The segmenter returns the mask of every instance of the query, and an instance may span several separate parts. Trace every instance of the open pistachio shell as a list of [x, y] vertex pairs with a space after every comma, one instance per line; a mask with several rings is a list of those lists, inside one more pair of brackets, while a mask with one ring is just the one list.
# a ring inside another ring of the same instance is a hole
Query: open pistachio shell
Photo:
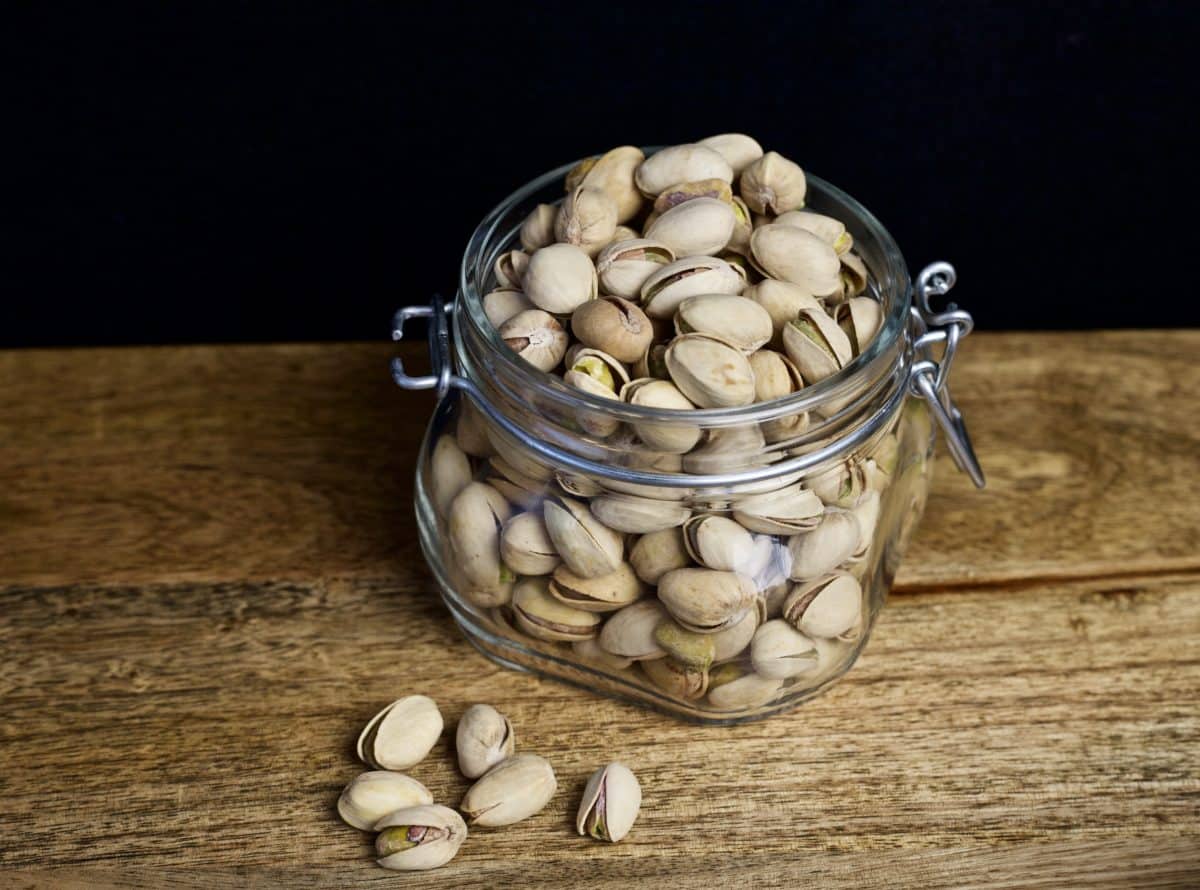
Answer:
[[504, 288], [520, 289], [523, 275], [529, 260], [529, 254], [521, 250], [517, 249], [501, 254], [495, 261], [493, 269], [499, 287]]
[[698, 181], [713, 178], [732, 183], [734, 174], [731, 166], [720, 153], [709, 147], [692, 144], [684, 144], [664, 148], [647, 158], [635, 171], [635, 184], [646, 197], [656, 198], [662, 191], [677, 183]]
[[734, 503], [733, 518], [750, 531], [766, 534], [794, 534], [815, 528], [824, 509], [822, 501], [816, 494], [797, 483], [769, 492], [739, 497]]
[[673, 697], [685, 700], [695, 700], [703, 697], [708, 688], [708, 670], [694, 668], [682, 665], [670, 658], [664, 658], [655, 660], [643, 661], [640, 667], [653, 684]]
[[366, 831], [372, 829], [377, 822], [394, 811], [408, 807], [433, 804], [433, 796], [423, 784], [401, 773], [387, 770], [363, 772], [347, 785], [338, 799], [337, 810], [342, 820], [353, 827]]
[[659, 600], [650, 598], [638, 601], [612, 614], [604, 624], [597, 639], [601, 648], [613, 655], [639, 661], [664, 657], [667, 653], [656, 640], [654, 634], [657, 627], [667, 616], [665, 608]]
[[853, 245], [853, 239], [842, 222], [832, 217], [806, 210], [793, 210], [781, 214], [775, 218], [774, 224], [791, 226], [807, 230], [829, 244], [839, 256], [847, 252]]
[[731, 205], [714, 198], [701, 197], [680, 204], [663, 213], [646, 227], [645, 237], [667, 244], [677, 256], [712, 255], [724, 249], [729, 242], [736, 224], [735, 213]]
[[[658, 452], [683, 453], [695, 446], [701, 435], [700, 427], [685, 422], [686, 414], [681, 414], [679, 422], [644, 422], [632, 425], [638, 437], [648, 448]], [[621, 391], [622, 400], [632, 405], [686, 411], [695, 407], [672, 381], [650, 378], [639, 378], [630, 382]]]
[[502, 565], [499, 548], [500, 530], [511, 514], [509, 503], [494, 487], [481, 482], [470, 482], [452, 501], [448, 515], [448, 539], [456, 564], [473, 586], [484, 589], [494, 588], [512, 580], [511, 573]]
[[616, 571], [620, 567], [623, 550], [623, 541], [618, 533], [604, 525], [592, 515], [587, 506], [578, 501], [566, 497], [546, 500], [543, 511], [547, 529], [556, 550], [570, 569], [576, 574], [586, 578], [597, 577]]
[[642, 286], [649, 277], [675, 260], [675, 255], [667, 245], [647, 239], [638, 238], [611, 243], [600, 252], [595, 262], [601, 288], [606, 293], [632, 300], [639, 298]]
[[540, 577], [524, 578], [514, 586], [511, 606], [517, 626], [530, 636], [547, 641], [570, 641], [595, 637], [601, 619], [597, 614], [568, 606], [550, 595], [548, 579]]
[[672, 319], [681, 303], [690, 297], [708, 294], [738, 294], [743, 288], [746, 282], [727, 261], [712, 256], [689, 256], [673, 262], [657, 270], [644, 281], [640, 294], [643, 308], [651, 318]]
[[630, 769], [620, 763], [614, 762], [596, 771], [587, 782], [577, 815], [576, 826], [579, 835], [586, 835], [602, 841], [618, 842], [628, 835], [636, 819], [641, 806], [642, 794], [639, 782]]
[[688, 507], [676, 501], [664, 501], [652, 498], [621, 494], [612, 494], [594, 498], [589, 506], [592, 512], [605, 526], [620, 532], [639, 534], [649, 533], [679, 526], [688, 518], [691, 512]]
[[783, 334], [783, 345], [788, 355], [800, 371], [806, 383], [813, 384], [834, 374], [853, 358], [851, 344], [845, 334], [829, 316], [821, 309], [801, 311], [798, 316], [785, 327]]
[[858, 255], [852, 252], [848, 252], [841, 255], [840, 260], [841, 264], [840, 275], [844, 299], [861, 295], [866, 288], [869, 276], [866, 265]]
[[806, 194], [806, 178], [800, 166], [772, 150], [745, 167], [739, 177], [739, 192], [753, 212], [777, 214], [803, 207]]
[[703, 408], [723, 408], [751, 404], [754, 399], [754, 380], [749, 361], [739, 347], [711, 334], [694, 333], [677, 336], [668, 347], [664, 358], [673, 382], [690, 401]]
[[813, 672], [818, 666], [818, 651], [814, 641], [793, 628], [787, 621], [776, 619], [767, 622], [758, 628], [751, 643], [751, 660], [756, 672], [765, 677], [781, 680]]
[[723, 516], [708, 514], [693, 517], [683, 524], [684, 541], [688, 554], [703, 567], [720, 571], [744, 571], [753, 554], [754, 542], [751, 533], [736, 522]]
[[841, 263], [834, 249], [812, 233], [796, 227], [774, 224], [755, 229], [750, 238], [753, 259], [768, 277], [797, 284], [812, 296], [821, 297], [837, 292], [841, 286], [840, 272]]
[[833, 318], [847, 336], [852, 348], [853, 355], [857, 356], [867, 347], [878, 331], [882, 323], [882, 308], [878, 302], [869, 297], [853, 297], [836, 307]]
[[713, 149], [726, 159], [735, 175], [740, 175], [746, 167], [763, 156], [763, 150], [760, 144], [750, 136], [739, 133], [724, 133], [699, 140], [697, 144]]
[[801, 286], [771, 278], [767, 278], [743, 290], [742, 295], [753, 300], [765, 309], [770, 316], [776, 337], [781, 337], [784, 329], [788, 323], [793, 320], [804, 310], [821, 310], [821, 304], [815, 297]]
[[436, 804], [400, 808], [383, 818], [373, 827], [378, 833], [376, 840], [377, 865], [391, 870], [406, 871], [430, 870], [446, 864], [454, 857], [467, 836], [467, 827], [461, 816], [453, 810]]
[[867, 490], [865, 470], [863, 464], [856, 460], [848, 460], [836, 464], [809, 479], [807, 483], [813, 492], [827, 505], [848, 508], [856, 506]]
[[731, 626], [742, 617], [743, 613], [754, 605], [757, 598], [757, 591], [751, 579], [737, 573], [695, 568], [683, 568], [666, 573], [659, 581], [658, 590], [659, 599], [674, 619], [685, 628], [702, 633], [714, 633]]
[[839, 510], [824, 511], [820, 524], [810, 531], [792, 537], [788, 544], [793, 560], [790, 575], [795, 580], [811, 579], [826, 574], [841, 565], [853, 556], [859, 547], [860, 539], [859, 523], [853, 514]]
[[520, 231], [520, 240], [523, 250], [530, 254], [539, 249], [555, 242], [554, 228], [559, 208], [550, 204], [538, 204], [522, 224]]
[[527, 297], [537, 307], [549, 313], [563, 315], [571, 313], [582, 304], [597, 297], [597, 278], [595, 268], [588, 254], [575, 245], [556, 243], [543, 247], [532, 254], [523, 279], [523, 286]]
[[642, 535], [631, 549], [629, 560], [639, 578], [647, 584], [656, 585], [662, 576], [673, 569], [688, 567], [692, 563], [686, 548], [682, 528], [671, 528]]
[[765, 309], [753, 300], [740, 296], [724, 294], [710, 294], [689, 297], [680, 304], [675, 317], [675, 327], [678, 334], [703, 333], [715, 335], [734, 345], [747, 354], [752, 353], [768, 342], [773, 334], [772, 319]]
[[513, 824], [537, 813], [547, 805], [557, 790], [557, 782], [551, 765], [542, 757], [532, 754], [518, 754], [503, 761], [494, 767], [475, 783], [462, 798], [459, 808], [475, 827], [498, 827]]
[[653, 208], [656, 213], [661, 214], [689, 200], [701, 197], [715, 198], [725, 203], [731, 203], [733, 195], [730, 184], [720, 179], [711, 178], [703, 180], [677, 183], [662, 191], [654, 201]]
[[783, 617], [796, 628], [810, 637], [829, 638], [838, 637], [848, 632], [857, 624], [861, 611], [862, 590], [858, 581], [850, 574], [843, 572], [835, 572], [795, 586], [784, 605]]
[[637, 215], [643, 205], [643, 198], [634, 181], [635, 172], [645, 159], [642, 149], [631, 146], [619, 146], [600, 156], [583, 161], [566, 175], [566, 188], [569, 192], [581, 185], [604, 191], [614, 200], [617, 210], [617, 222], [622, 223], [627, 222]]
[[638, 600], [644, 592], [641, 583], [630, 563], [622, 563], [616, 571], [599, 577], [585, 578], [577, 575], [565, 566], [559, 566], [554, 572], [548, 588], [550, 595], [564, 604], [580, 610], [597, 613], [616, 611]]
[[435, 702], [425, 695], [409, 695], [396, 700], [377, 713], [361, 732], [357, 742], [357, 751], [359, 759], [376, 769], [393, 770], [404, 770], [416, 765], [427, 755], [440, 736], [443, 726], [443, 720]]

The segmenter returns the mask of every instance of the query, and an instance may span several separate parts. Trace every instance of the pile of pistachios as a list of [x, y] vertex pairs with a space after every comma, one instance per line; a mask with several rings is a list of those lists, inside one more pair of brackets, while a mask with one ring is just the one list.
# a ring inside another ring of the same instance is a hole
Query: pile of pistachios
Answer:
[[[427, 787], [402, 772], [421, 763], [439, 739], [445, 724], [436, 703], [425, 695], [410, 695], [392, 702], [369, 721], [357, 740], [357, 756], [373, 770], [359, 775], [343, 789], [336, 806], [343, 821], [360, 830], [376, 832], [377, 863], [384, 868], [406, 871], [434, 869], [452, 860], [467, 837], [467, 825], [490, 828], [515, 824], [543, 810], [559, 788], [554, 770], [546, 759], [534, 754], [516, 754], [512, 722], [489, 705], [476, 704], [466, 709], [455, 730], [459, 768], [465, 777], [476, 780], [455, 810], [435, 803]], [[641, 787], [628, 767], [614, 762], [595, 771], [587, 781], [576, 822], [578, 834], [616, 843], [628, 835], [641, 807]]]

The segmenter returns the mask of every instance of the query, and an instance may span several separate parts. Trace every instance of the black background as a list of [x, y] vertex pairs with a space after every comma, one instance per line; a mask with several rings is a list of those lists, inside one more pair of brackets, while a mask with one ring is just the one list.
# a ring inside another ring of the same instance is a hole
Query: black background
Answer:
[[136, 7], [27, 5], [8, 19], [14, 69], [4, 113], [13, 186], [3, 207], [8, 233], [0, 345], [387, 338], [392, 308], [454, 287], [463, 246], [477, 221], [511, 190], [551, 166], [619, 144], [670, 144], [724, 131], [746, 131], [862, 200], [892, 230], [913, 268], [940, 257], [959, 267], [958, 299], [984, 328], [1163, 327], [1199, 322], [1188, 263], [1195, 210], [1197, 4], [841, 3], [546, 4], [158, 4]]

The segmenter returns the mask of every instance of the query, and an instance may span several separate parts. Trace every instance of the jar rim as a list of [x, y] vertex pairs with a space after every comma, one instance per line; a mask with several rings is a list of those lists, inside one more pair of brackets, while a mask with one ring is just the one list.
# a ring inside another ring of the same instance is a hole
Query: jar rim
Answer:
[[[729, 408], [670, 409], [636, 405], [595, 395], [568, 385], [557, 375], [537, 369], [510, 350], [484, 314], [481, 283], [472, 271], [480, 256], [492, 244], [497, 228], [513, 208], [556, 181], [561, 181], [580, 161], [572, 161], [540, 175], [511, 193], [487, 214], [473, 232], [460, 264], [459, 290], [454, 309], [456, 338], [461, 339], [460, 323], [464, 317], [494, 353], [489, 359], [501, 363], [527, 394], [547, 396], [573, 407], [599, 411], [627, 422], [691, 423], [709, 426], [760, 423], [806, 411], [840, 399], [861, 383], [864, 377], [871, 379], [893, 365], [893, 354], [908, 324], [912, 297], [912, 285], [903, 255], [891, 234], [869, 210], [852, 196], [821, 178], [805, 171], [809, 192], [833, 199], [853, 211], [855, 222], [878, 244], [888, 275], [871, 275], [876, 281], [887, 280], [895, 282], [881, 327], [865, 351], [829, 377], [780, 398]], [[643, 148], [647, 156], [660, 149], [661, 145]], [[515, 229], [503, 234], [506, 244], [515, 234]]]

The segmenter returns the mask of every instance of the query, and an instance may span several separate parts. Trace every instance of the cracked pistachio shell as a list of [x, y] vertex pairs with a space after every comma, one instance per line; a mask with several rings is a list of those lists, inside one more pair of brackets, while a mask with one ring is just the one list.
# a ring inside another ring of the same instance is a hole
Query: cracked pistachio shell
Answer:
[[357, 749], [359, 759], [378, 770], [402, 770], [410, 768], [424, 759], [440, 736], [443, 726], [443, 720], [435, 702], [425, 695], [409, 695], [396, 700], [377, 713], [368, 723], [358, 738]]
[[554, 228], [559, 208], [550, 204], [538, 204], [522, 224], [520, 231], [520, 240], [523, 250], [531, 254], [536, 251], [555, 242]]
[[741, 261], [737, 266], [739, 272], [744, 278], [748, 276], [745, 266], [744, 256], [750, 253], [750, 239], [753, 229], [752, 214], [745, 202], [736, 195], [732, 200], [731, 205], [734, 211], [735, 219], [734, 229], [726, 248], [726, 252], [733, 252]]
[[[781, 353], [767, 349], [761, 349], [750, 356], [750, 363], [755, 376], [757, 402], [764, 402], [785, 397], [799, 391], [804, 385], [802, 376], [793, 362]], [[772, 443], [783, 441], [803, 433], [809, 426], [809, 412], [797, 412], [761, 424], [765, 441]]]
[[590, 505], [591, 512], [606, 526], [619, 532], [642, 534], [680, 526], [690, 515], [690, 509], [677, 501], [664, 501], [653, 498], [622, 494], [611, 494], [594, 498]]
[[869, 275], [866, 265], [858, 255], [848, 251], [840, 257], [841, 266], [839, 275], [841, 282], [844, 297], [849, 298], [862, 294], [866, 287]]
[[527, 297], [535, 306], [549, 313], [563, 315], [570, 314], [582, 304], [595, 298], [597, 294], [597, 278], [595, 268], [588, 254], [575, 245], [556, 243], [539, 249], [531, 255], [522, 283]]
[[478, 778], [494, 766], [512, 755], [515, 747], [515, 736], [511, 721], [494, 708], [485, 704], [474, 704], [467, 709], [459, 720], [456, 731], [456, 751], [461, 772], [468, 778]]
[[600, 647], [610, 654], [638, 661], [665, 657], [666, 653], [653, 636], [658, 625], [667, 618], [666, 610], [659, 600], [651, 598], [640, 600], [612, 614], [604, 624], [597, 639]]
[[707, 671], [712, 664], [716, 654], [715, 634], [702, 634], [684, 628], [672, 620], [668, 619], [659, 623], [654, 633], [655, 639], [671, 659], [679, 665], [692, 670]]
[[589, 256], [594, 256], [611, 241], [617, 227], [617, 206], [612, 197], [602, 190], [580, 186], [569, 193], [561, 206], [555, 222], [555, 235], [557, 241], [577, 246]]
[[737, 573], [697, 568], [685, 568], [671, 571], [661, 577], [658, 587], [659, 599], [674, 619], [684, 628], [701, 633], [715, 633], [733, 625], [741, 618], [746, 610], [754, 606], [757, 596], [757, 591], [751, 579]]
[[787, 354], [795, 364], [808, 384], [813, 384], [834, 374], [853, 358], [850, 341], [836, 323], [821, 309], [801, 310], [797, 318], [788, 323], [783, 332], [783, 344]]
[[788, 545], [793, 561], [789, 576], [794, 580], [804, 580], [819, 577], [833, 570], [851, 558], [858, 548], [860, 531], [858, 522], [853, 514], [838, 510], [826, 510], [819, 524], [811, 531], [791, 537]]
[[576, 343], [568, 352], [566, 362], [569, 369], [592, 377], [595, 381], [616, 394], [630, 379], [624, 364], [608, 353]]
[[504, 524], [501, 534], [501, 559], [510, 569], [520, 575], [546, 575], [554, 571], [561, 561], [546, 530], [543, 518], [536, 512], [523, 512], [512, 517]]
[[576, 337], [587, 346], [605, 352], [621, 362], [632, 363], [645, 353], [653, 338], [654, 334], [650, 321], [639, 306], [620, 297], [612, 296], [602, 296], [578, 307], [572, 315], [571, 326]]
[[821, 499], [813, 492], [796, 483], [774, 491], [738, 497], [733, 506], [733, 518], [750, 531], [766, 534], [795, 534], [815, 527], [824, 509]]
[[642, 596], [643, 590], [639, 579], [629, 563], [622, 563], [617, 570], [609, 574], [593, 578], [585, 578], [577, 575], [565, 566], [560, 566], [554, 571], [549, 587], [549, 592], [555, 599], [573, 608], [596, 613], [614, 612], [636, 601]]
[[514, 588], [511, 605], [517, 627], [524, 632], [538, 639], [549, 641], [572, 641], [596, 636], [601, 618], [597, 614], [568, 606], [551, 596], [549, 592], [549, 579], [542, 577], [523, 578]]
[[716, 135], [700, 140], [697, 144], [707, 147], [716, 151], [728, 162], [735, 175], [739, 175], [752, 163], [762, 157], [764, 153], [760, 144], [750, 136], [739, 133], [727, 133]]
[[714, 198], [699, 197], [678, 205], [663, 213], [647, 226], [644, 237], [667, 244], [678, 257], [712, 255], [722, 250], [730, 241], [736, 222], [736, 216], [731, 205]]
[[635, 173], [635, 185], [647, 197], [654, 198], [673, 185], [684, 182], [692, 182], [709, 179], [718, 179], [731, 184], [734, 177], [733, 169], [721, 154], [710, 147], [692, 144], [684, 144], [664, 148], [652, 155], [640, 164]]
[[514, 249], [500, 255], [494, 263], [494, 271], [499, 287], [506, 288], [520, 289], [521, 281], [529, 260], [529, 254], [520, 249]]
[[728, 182], [718, 179], [705, 179], [705, 180], [677, 183], [664, 190], [654, 201], [653, 210], [660, 215], [686, 201], [702, 197], [714, 198], [725, 203], [732, 203], [732, 190]]
[[878, 331], [882, 323], [882, 306], [871, 297], [853, 297], [835, 308], [833, 318], [846, 335], [851, 345], [853, 355], [857, 356], [867, 347]]
[[617, 532], [605, 526], [593, 516], [586, 505], [566, 497], [546, 500], [543, 509], [546, 526], [555, 548], [572, 572], [586, 578], [598, 577], [616, 571], [622, 563], [623, 540]]
[[770, 315], [775, 335], [781, 335], [788, 322], [795, 319], [802, 310], [821, 310], [821, 304], [814, 296], [798, 285], [771, 278], [767, 278], [743, 290], [742, 295], [758, 303]]
[[638, 577], [647, 584], [657, 585], [661, 577], [670, 570], [691, 566], [691, 560], [686, 548], [682, 528], [671, 528], [642, 535], [631, 549], [629, 561]]
[[764, 620], [766, 605], [760, 596], [761, 607], [756, 603], [755, 607], [747, 610], [743, 617], [731, 626], [710, 636], [714, 643], [714, 664], [718, 665], [736, 658], [743, 653], [750, 644], [752, 638], [761, 621]]
[[459, 807], [473, 826], [496, 827], [513, 824], [537, 813], [547, 805], [557, 791], [557, 783], [552, 766], [542, 757], [532, 754], [519, 754], [503, 761], [494, 767], [474, 784], [463, 797]]
[[586, 159], [578, 164], [566, 175], [565, 188], [569, 192], [582, 185], [603, 191], [613, 199], [617, 208], [617, 222], [625, 223], [637, 215], [643, 205], [643, 197], [634, 183], [634, 173], [646, 158], [641, 149], [631, 146], [619, 146], [599, 156]]
[[635, 378], [653, 378], [663, 380], [669, 380], [669, 374], [666, 368], [665, 361], [666, 344], [658, 343], [650, 346], [646, 353], [633, 364], [631, 369]]
[[703, 567], [720, 571], [744, 571], [753, 555], [754, 543], [752, 535], [735, 521], [719, 515], [710, 514], [691, 517], [683, 526], [684, 540], [688, 555]]
[[458, 402], [459, 414], [455, 428], [455, 438], [459, 446], [467, 455], [483, 458], [488, 457], [495, 452], [488, 435], [488, 425], [479, 411], [469, 399], [464, 398]]
[[708, 694], [708, 702], [715, 710], [728, 711], [737, 711], [759, 707], [775, 698], [782, 686], [782, 680], [765, 677], [755, 672], [749, 672], [738, 675], [713, 689], [710, 677], [710, 690]]
[[469, 459], [459, 446], [455, 438], [449, 435], [443, 434], [438, 439], [433, 449], [430, 464], [430, 480], [431, 492], [438, 514], [443, 517], [447, 516], [450, 506], [454, 499], [471, 480], [472, 473]]
[[859, 502], [866, 488], [866, 479], [863, 466], [857, 461], [850, 460], [838, 463], [807, 481], [809, 487], [826, 505], [851, 508]]
[[763, 677], [781, 680], [813, 672], [818, 666], [818, 653], [814, 641], [793, 628], [787, 621], [776, 619], [767, 622], [758, 628], [751, 642], [751, 661], [755, 671]]
[[774, 224], [791, 226], [807, 230], [828, 244], [839, 256], [847, 252], [853, 246], [853, 239], [842, 222], [832, 217], [806, 210], [793, 210], [781, 214], [774, 219]]
[[[673, 382], [652, 378], [640, 378], [630, 382], [621, 391], [622, 400], [632, 405], [684, 411], [695, 407]], [[632, 425], [639, 439], [648, 447], [656, 451], [672, 453], [683, 453], [695, 446], [701, 435], [701, 427], [683, 422], [679, 423], [644, 422]]]
[[724, 408], [751, 404], [754, 399], [754, 378], [748, 359], [737, 346], [710, 334], [693, 333], [680, 335], [673, 339], [666, 350], [665, 359], [672, 381], [690, 401], [703, 408]]
[[765, 442], [762, 431], [756, 423], [740, 426], [710, 429], [706, 432], [703, 444], [683, 456], [682, 463], [684, 471], [694, 474], [705, 474], [737, 471], [753, 466], [761, 466], [769, 463], [768, 456], [764, 452]]
[[739, 177], [739, 193], [751, 209], [757, 213], [780, 214], [803, 207], [806, 194], [806, 180], [803, 170], [794, 162], [773, 151], [765, 154], [744, 168]]
[[690, 701], [702, 698], [708, 690], [708, 670], [694, 668], [679, 664], [669, 657], [641, 662], [642, 670], [655, 686], [675, 698]]
[[456, 564], [471, 584], [484, 590], [498, 587], [513, 579], [501, 561], [499, 546], [500, 530], [511, 514], [511, 508], [507, 500], [493, 486], [479, 482], [471, 482], [452, 500], [448, 515], [448, 540]]
[[838, 637], [852, 630], [858, 622], [861, 610], [862, 589], [859, 583], [852, 575], [842, 572], [834, 572], [811, 581], [799, 584], [794, 587], [784, 605], [783, 618], [799, 630], [811, 637], [828, 638]]
[[633, 664], [633, 659], [610, 654], [602, 648], [596, 639], [575, 641], [571, 644], [574, 654], [585, 661], [589, 662], [609, 670], [620, 671], [629, 667]]
[[[580, 410], [575, 413], [575, 418], [582, 430], [588, 434], [600, 438], [608, 437], [619, 429], [620, 421], [600, 412], [587, 410]], [[617, 393], [601, 380], [581, 371], [570, 369], [564, 375], [564, 382], [577, 389], [602, 398], [617, 400]]]
[[841, 288], [840, 270], [841, 263], [833, 248], [807, 230], [784, 225], [772, 224], [755, 229], [750, 238], [753, 259], [768, 277], [796, 284], [813, 296], [822, 297], [835, 293]]
[[863, 558], [873, 542], [875, 532], [881, 512], [881, 497], [878, 491], [873, 490], [867, 492], [851, 512], [858, 526], [858, 545], [853, 554], [854, 560]]
[[753, 300], [740, 296], [724, 294], [710, 294], [689, 297], [680, 304], [675, 317], [675, 327], [678, 334], [705, 333], [717, 336], [734, 345], [747, 354], [752, 353], [768, 342], [773, 334], [772, 319], [765, 309]]
[[565, 354], [569, 341], [566, 331], [552, 315], [539, 309], [531, 309], [520, 312], [505, 322], [499, 329], [500, 336], [515, 353], [538, 370], [549, 372], [561, 362]]
[[399, 809], [433, 803], [433, 797], [424, 785], [404, 774], [392, 771], [380, 770], [361, 773], [344, 788], [337, 802], [337, 810], [342, 820], [353, 827], [364, 831], [371, 830], [379, 820]]
[[497, 329], [510, 319], [521, 312], [535, 308], [522, 292], [514, 287], [502, 286], [488, 293], [483, 299], [482, 303], [485, 314], [492, 325]]
[[597, 255], [596, 266], [600, 285], [605, 293], [633, 300], [638, 300], [643, 283], [652, 275], [675, 260], [675, 255], [666, 245], [646, 239], [637, 238], [611, 243]]
[[657, 270], [644, 281], [640, 294], [643, 308], [650, 317], [664, 320], [673, 318], [681, 303], [688, 298], [706, 294], [737, 294], [745, 287], [745, 281], [729, 263], [717, 257], [705, 256], [690, 256], [675, 261]]
[[467, 835], [467, 827], [461, 816], [453, 810], [435, 803], [398, 809], [383, 818], [373, 826], [378, 833], [376, 840], [377, 865], [391, 870], [408, 871], [430, 870], [446, 864], [454, 857]]
[[637, 817], [641, 804], [641, 787], [636, 777], [629, 768], [620, 763], [613, 762], [593, 773], [586, 785], [577, 815], [576, 826], [579, 835], [615, 843], [627, 836]]

